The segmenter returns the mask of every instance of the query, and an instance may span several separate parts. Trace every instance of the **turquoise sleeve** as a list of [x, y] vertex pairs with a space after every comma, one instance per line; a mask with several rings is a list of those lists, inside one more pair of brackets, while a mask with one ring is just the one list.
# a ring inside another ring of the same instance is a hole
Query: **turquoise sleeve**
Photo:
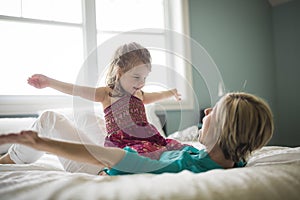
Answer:
[[106, 170], [106, 173], [109, 175], [133, 174], [142, 173], [157, 173], [155, 174], [166, 172], [166, 171], [171, 172], [176, 172], [180, 171], [180, 167], [175, 163], [170, 162], [167, 161], [153, 160], [147, 157], [141, 156], [137, 154], [137, 152], [129, 148], [125, 147], [126, 153], [123, 159], [118, 163], [111, 169]]

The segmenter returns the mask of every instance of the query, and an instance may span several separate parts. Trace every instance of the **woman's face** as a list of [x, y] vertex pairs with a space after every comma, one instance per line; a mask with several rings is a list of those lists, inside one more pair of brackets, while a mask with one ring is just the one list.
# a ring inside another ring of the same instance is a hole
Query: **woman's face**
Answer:
[[128, 71], [122, 74], [121, 72], [120, 83], [123, 89], [127, 92], [131, 94], [133, 94], [137, 91], [143, 88], [145, 84], [145, 81], [150, 71], [147, 65], [143, 63], [137, 63], [137, 65]]
[[213, 138], [213, 121], [214, 119], [212, 117], [214, 112], [214, 108], [208, 108], [204, 110], [205, 116], [203, 119], [203, 123], [202, 127], [199, 131], [199, 142], [205, 145], [205, 146], [209, 145], [209, 141], [210, 143], [212, 136]]

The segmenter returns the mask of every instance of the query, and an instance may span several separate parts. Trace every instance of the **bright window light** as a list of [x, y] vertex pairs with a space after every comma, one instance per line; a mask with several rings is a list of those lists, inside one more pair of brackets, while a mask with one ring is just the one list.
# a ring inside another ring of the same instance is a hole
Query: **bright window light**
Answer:
[[[139, 39], [135, 41], [145, 46], [142, 41], [153, 39], [167, 45], [172, 44], [172, 39], [165, 34], [165, 30], [174, 30], [181, 33], [184, 16], [182, 12], [183, 6], [187, 12], [187, 2], [179, 0], [0, 0], [0, 85], [0, 115], [27, 113], [33, 113], [50, 106], [49, 100], [53, 108], [71, 105], [62, 103], [67, 96], [50, 88], [39, 90], [27, 85], [27, 78], [35, 73], [44, 74], [48, 76], [65, 82], [76, 83], [80, 69], [89, 53], [98, 45], [121, 33], [139, 29], [155, 29], [155, 32], [137, 32], [132, 35], [137, 34]], [[186, 68], [181, 64], [182, 60], [171, 59], [167, 52], [156, 49], [149, 49], [152, 56], [152, 68], [145, 91], [154, 91], [177, 87], [185, 97], [185, 86], [170, 72], [175, 70], [181, 75], [186, 76]], [[97, 58], [92, 63], [97, 64]], [[187, 101], [187, 105], [193, 104]], [[171, 71], [168, 67], [173, 67]], [[171, 103], [167, 101], [166, 105]]]
[[164, 28], [164, 9], [163, 0], [112, 0], [96, 0], [97, 27], [98, 30], [105, 31], [130, 31], [135, 29], [148, 28]]
[[20, 22], [14, 22], [0, 21], [0, 53], [1, 57], [0, 62], [1, 69], [0, 78], [0, 95], [45, 95], [62, 94], [51, 89], [37, 90], [27, 84], [27, 78], [36, 73], [44, 74], [57, 79], [69, 82], [74, 82], [79, 69], [83, 62], [82, 41], [82, 32], [80, 28], [36, 24]]
[[82, 9], [81, 0], [0, 0], [0, 15], [5, 15], [9, 16], [29, 18], [34, 19], [38, 19], [56, 21], [63, 22], [82, 23]]

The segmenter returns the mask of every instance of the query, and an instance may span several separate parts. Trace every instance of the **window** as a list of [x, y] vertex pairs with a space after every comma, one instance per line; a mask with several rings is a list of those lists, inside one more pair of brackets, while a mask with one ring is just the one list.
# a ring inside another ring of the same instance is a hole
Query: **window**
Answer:
[[[60, 94], [51, 90], [42, 90], [38, 91], [26, 85], [26, 81], [27, 77], [35, 73], [43, 73], [72, 83], [83, 60], [82, 42], [81, 7], [81, 0], [42, 0], [1, 0], [0, 10], [0, 14], [6, 14], [6, 16], [1, 15], [0, 26], [0, 41], [1, 45], [0, 50], [2, 57], [0, 64], [2, 67], [0, 75], [0, 84], [7, 87], [1, 87], [1, 95], [49, 95]], [[63, 11], [68, 9], [67, 14]]]
[[[147, 81], [144, 91], [156, 91], [177, 88], [182, 95], [183, 101], [179, 103], [175, 102], [174, 99], [167, 101], [160, 102], [160, 107], [164, 109], [189, 109], [193, 108], [193, 102], [192, 98], [191, 77], [191, 66], [185, 59], [189, 60], [188, 44], [184, 44], [184, 35], [189, 35], [188, 30], [187, 8], [188, 9], [187, 1], [175, 0], [154, 0], [150, 1], [144, 0], [116, 0], [112, 1], [108, 0], [96, 0], [96, 16], [97, 44], [101, 51], [101, 45], [108, 46], [105, 44], [109, 42], [109, 46], [113, 46], [112, 51], [124, 42], [136, 41], [149, 49], [152, 57], [152, 70]], [[183, 58], [180, 58], [176, 49], [186, 50]], [[112, 57], [113, 51], [107, 54], [107, 48], [103, 49], [108, 57]], [[104, 78], [102, 78], [102, 84], [104, 84]], [[105, 66], [100, 66], [104, 70]], [[176, 37], [177, 41], [172, 36]]]
[[[85, 60], [97, 45], [100, 46], [112, 38], [125, 33], [127, 38], [132, 38], [148, 48], [147, 41], [155, 40], [161, 45], [166, 45], [162, 48], [149, 48], [153, 59], [153, 68], [145, 90], [164, 89], [177, 87], [184, 97], [188, 96], [189, 91], [187, 85], [191, 83], [191, 77], [189, 68], [186, 62], [169, 52], [165, 51], [172, 42], [168, 35], [167, 28], [184, 34], [188, 34], [182, 24], [187, 23], [177, 18], [183, 19], [187, 14], [187, 1], [171, 0], [116, 0], [112, 1], [108, 0], [0, 0], [0, 52], [1, 56], [0, 65], [0, 86], [0, 115], [13, 114], [26, 114], [47, 108], [72, 106], [72, 98], [51, 89], [38, 90], [27, 85], [26, 81], [29, 76], [35, 73], [42, 73], [62, 81], [75, 83], [79, 72]], [[174, 70], [182, 77], [187, 77], [187, 84], [181, 84], [183, 81], [174, 80]], [[163, 105], [168, 109], [176, 109], [178, 105], [172, 105], [168, 103]], [[183, 103], [188, 109], [193, 104], [187, 98]], [[102, 63], [95, 58], [94, 63]], [[107, 55], [109, 60], [113, 52], [112, 52]], [[121, 44], [115, 43], [116, 47]], [[101, 66], [104, 70], [106, 66]]]
[[58, 106], [63, 107], [69, 105], [70, 101], [65, 99], [61, 94], [51, 89], [39, 90], [33, 88], [27, 85], [27, 78], [35, 73], [42, 73], [69, 82], [74, 82], [78, 70], [84, 58], [83, 48], [81, 0], [0, 0], [0, 51], [1, 55], [0, 64], [1, 68], [0, 79], [0, 109], [1, 115], [12, 114], [27, 114], [53, 106]]

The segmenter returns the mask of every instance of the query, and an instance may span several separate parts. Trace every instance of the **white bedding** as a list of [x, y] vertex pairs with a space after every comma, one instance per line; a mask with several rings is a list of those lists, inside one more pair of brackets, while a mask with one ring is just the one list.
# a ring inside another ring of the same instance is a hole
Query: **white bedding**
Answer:
[[[39, 199], [86, 199], [90, 200], [97, 199], [123, 199], [127, 200], [154, 199], [168, 199], [173, 200], [180, 199], [203, 199], [242, 200], [253, 199], [257, 200], [261, 199], [266, 200], [287, 200], [300, 198], [300, 147], [296, 148], [278, 147], [266, 147], [254, 153], [249, 160], [246, 167], [226, 170], [213, 170], [205, 173], [195, 174], [188, 171], [184, 171], [176, 174], [167, 173], [159, 175], [147, 174], [143, 174], [109, 177], [96, 176], [80, 173], [69, 173], [64, 171], [57, 158], [50, 154], [46, 154], [39, 160], [35, 163], [28, 165], [0, 165], [0, 200], [13, 200], [26, 199], [30, 200]], [[36, 119], [0, 119], [0, 134], [12, 131], [17, 131], [28, 127]], [[191, 140], [195, 141], [197, 137], [198, 128], [194, 126], [172, 134], [171, 137], [194, 145], [198, 148], [204, 148], [199, 143], [191, 142]], [[3, 145], [0, 149], [2, 153], [6, 151], [8, 147]], [[154, 111], [151, 115], [155, 117]]]
[[159, 175], [147, 174], [128, 175], [112, 177], [106, 176], [107, 177], [96, 176], [80, 173], [72, 173], [64, 172], [58, 162], [56, 157], [47, 153], [38, 162], [28, 165], [0, 165], [0, 199], [10, 200], [25, 199], [31, 200], [36, 199], [128, 199], [223, 199], [263, 199], [282, 200], [299, 199], [300, 195], [300, 147], [296, 148], [276, 147], [265, 147], [254, 153], [246, 167], [226, 170], [214, 170], [204, 173], [196, 174], [186, 171], [176, 174], [167, 173]]

